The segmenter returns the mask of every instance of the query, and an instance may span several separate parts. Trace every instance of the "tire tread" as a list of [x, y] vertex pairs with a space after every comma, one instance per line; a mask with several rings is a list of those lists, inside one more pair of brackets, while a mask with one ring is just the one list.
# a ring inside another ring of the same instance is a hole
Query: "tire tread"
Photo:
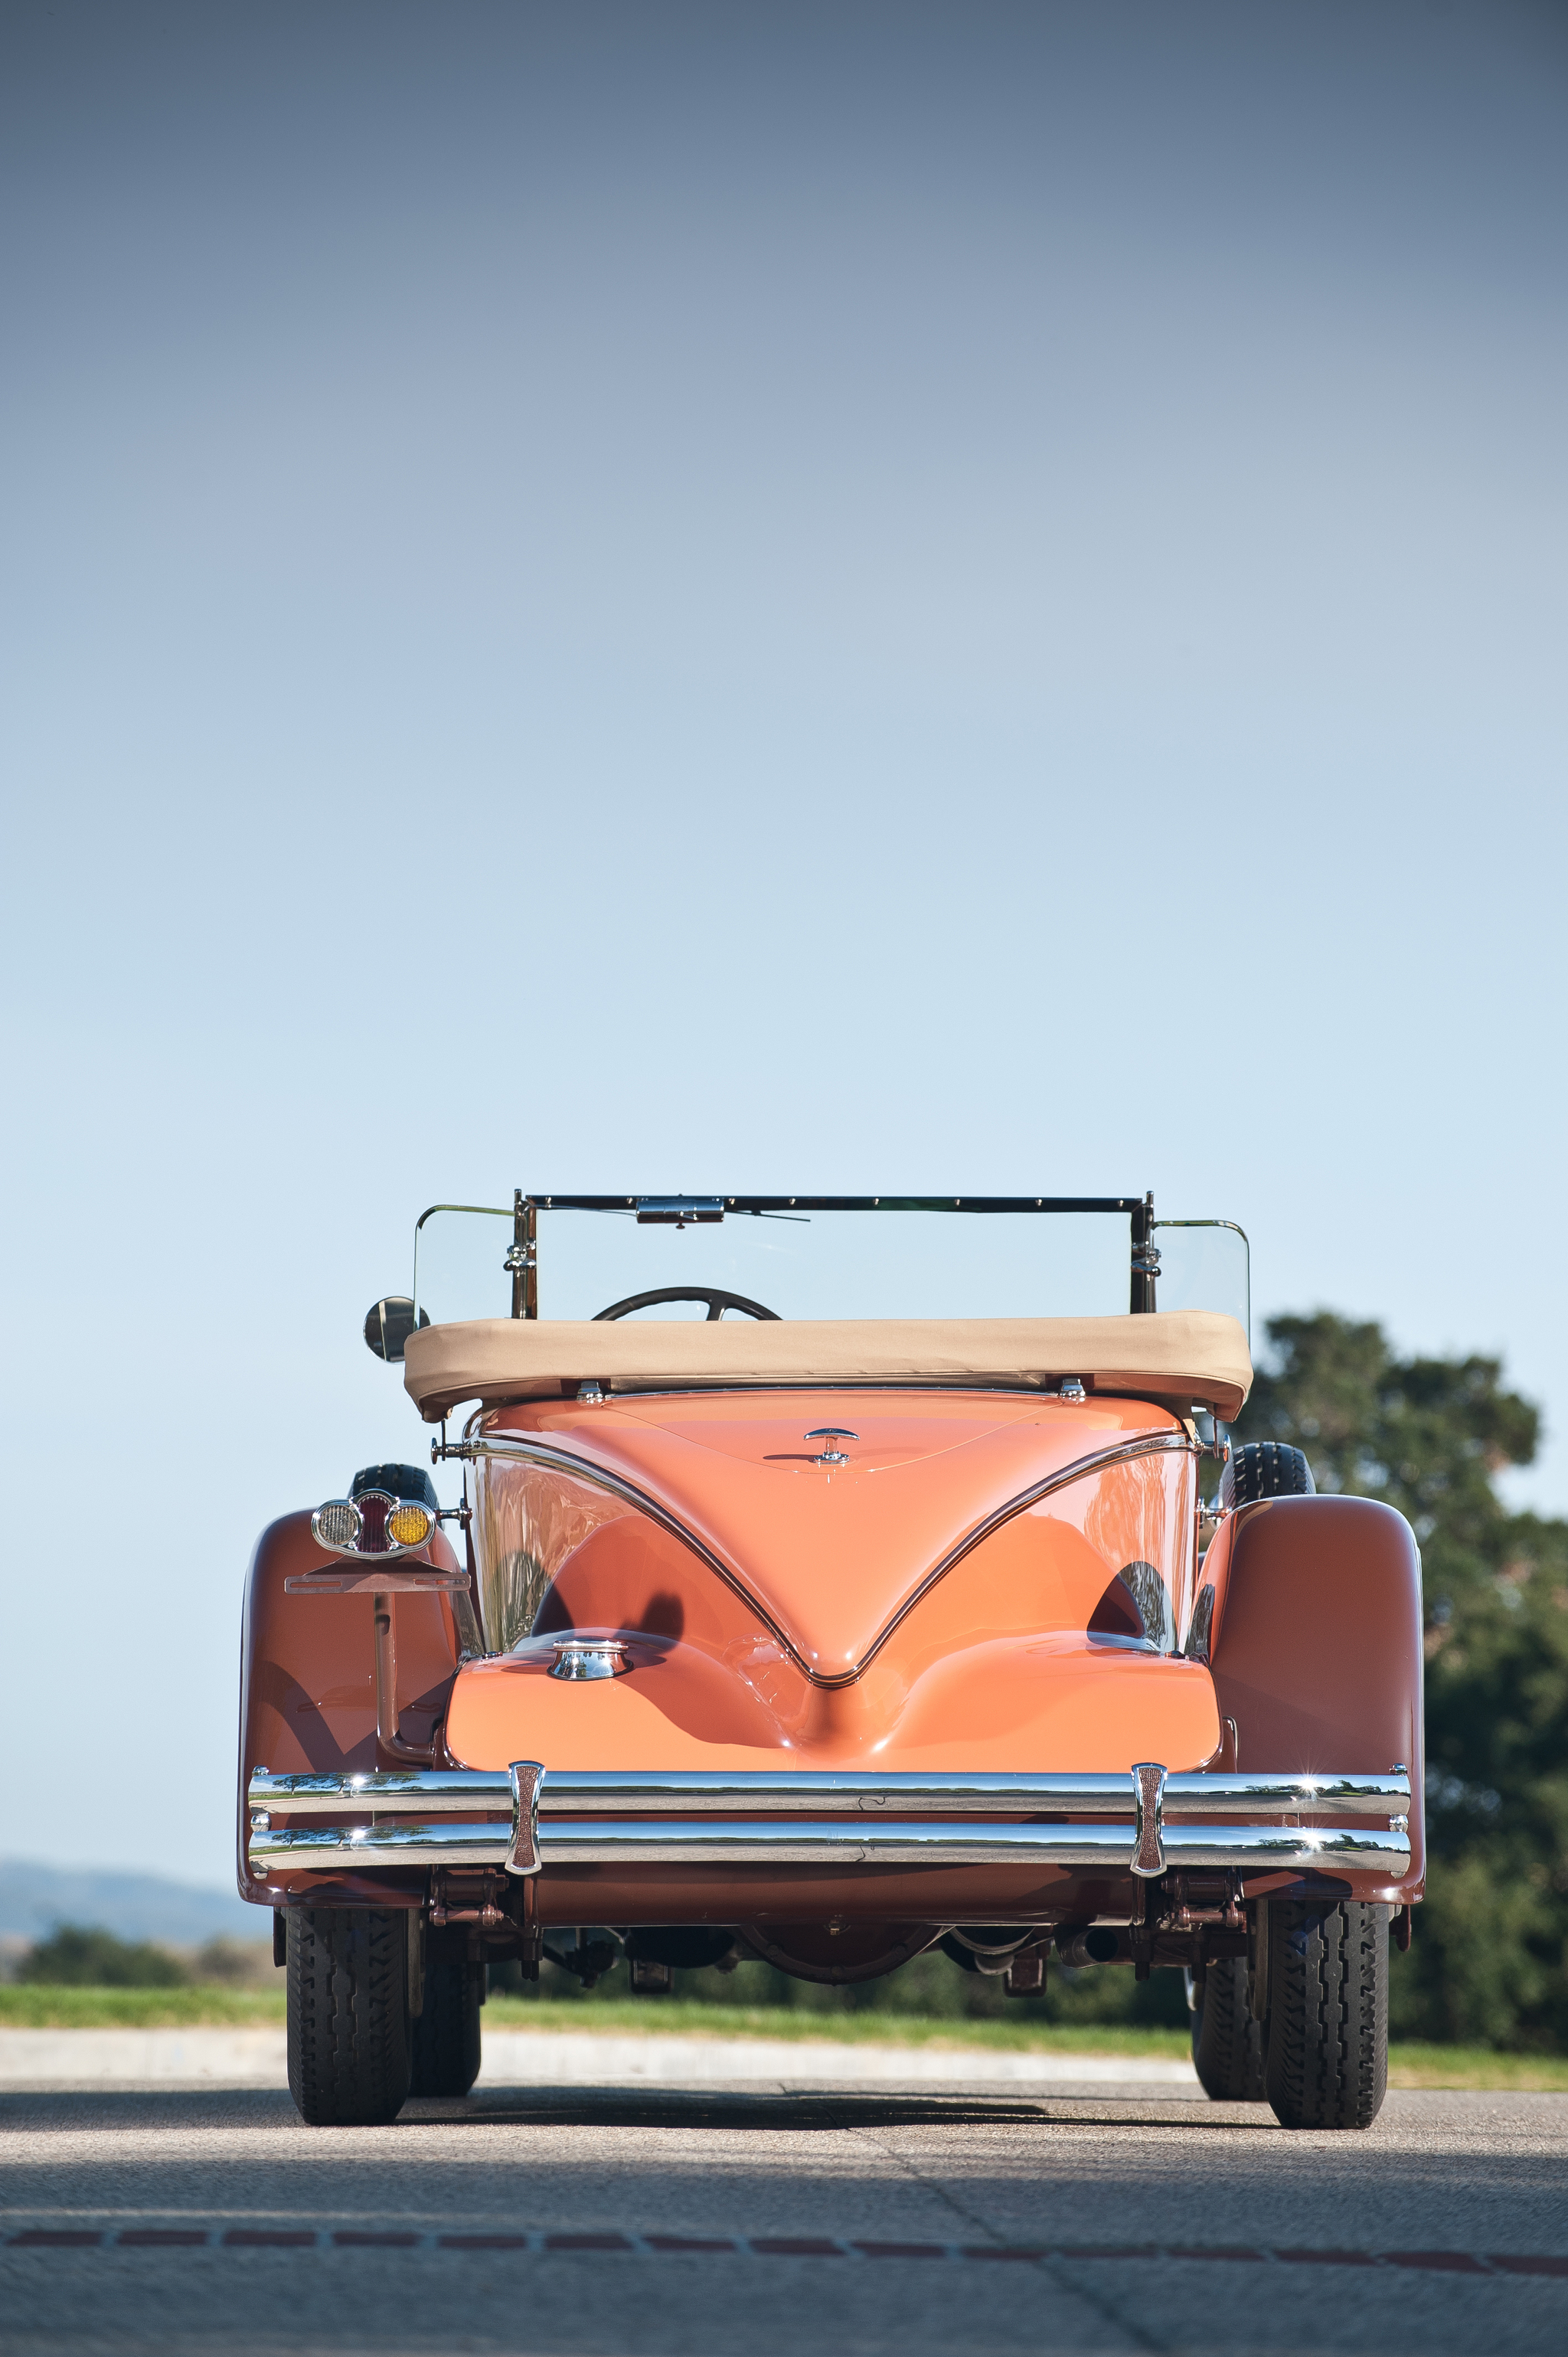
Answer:
[[466, 1934], [449, 1930], [426, 1933], [423, 2007], [412, 2025], [412, 2093], [418, 2096], [461, 2097], [468, 2093], [478, 2076], [481, 2057], [481, 2021], [478, 1967], [469, 1961]]
[[1388, 2006], [1388, 1909], [1370, 1902], [1348, 1900], [1333, 1907], [1311, 1902], [1270, 1901], [1270, 1995], [1266, 2077], [1267, 2099], [1283, 2126], [1357, 2131], [1369, 2126], [1381, 2107], [1387, 2086]]
[[1286, 1443], [1269, 1440], [1248, 1442], [1234, 1446], [1222, 1469], [1219, 1484], [1219, 1501], [1226, 1506], [1238, 1506], [1273, 1496], [1316, 1495], [1316, 1486], [1309, 1462], [1303, 1451]]
[[1206, 2093], [1215, 2101], [1258, 2102], [1265, 2100], [1263, 2029], [1251, 2013], [1248, 1999], [1248, 1968], [1244, 1958], [1220, 1958], [1210, 1962], [1205, 1974], [1203, 2001], [1194, 2014], [1192, 2029], [1193, 2063]]
[[303, 2118], [311, 2126], [381, 2125], [393, 2120], [409, 2093], [411, 2071], [407, 1975], [407, 1920], [404, 1911], [361, 1909], [290, 1909], [286, 1914], [287, 2040], [289, 2088]]

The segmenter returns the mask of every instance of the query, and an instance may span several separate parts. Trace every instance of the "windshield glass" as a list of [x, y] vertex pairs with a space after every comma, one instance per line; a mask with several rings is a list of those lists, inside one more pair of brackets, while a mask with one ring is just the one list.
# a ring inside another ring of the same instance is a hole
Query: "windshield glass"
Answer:
[[[735, 1295], [734, 1304], [697, 1297], [642, 1304], [621, 1314], [661, 1319], [755, 1315], [757, 1309], [788, 1318], [993, 1318], [1127, 1313], [1134, 1284], [1144, 1284], [1143, 1307], [1224, 1310], [1250, 1329], [1248, 1246], [1243, 1232], [1228, 1222], [1153, 1222], [1152, 1252], [1133, 1240], [1143, 1205], [1119, 1198], [1082, 1210], [974, 1200], [943, 1204], [809, 1199], [724, 1197], [593, 1199], [594, 1208], [534, 1197], [531, 1246], [526, 1207], [435, 1206], [423, 1215], [416, 1231], [414, 1300], [433, 1323], [531, 1313], [548, 1319], [589, 1319], [651, 1292]], [[529, 1255], [534, 1300], [526, 1310]]]

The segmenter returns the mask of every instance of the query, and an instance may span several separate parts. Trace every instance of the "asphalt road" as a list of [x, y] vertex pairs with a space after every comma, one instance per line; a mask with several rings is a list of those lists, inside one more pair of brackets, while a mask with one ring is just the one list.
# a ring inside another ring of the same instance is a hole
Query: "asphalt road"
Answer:
[[1038, 2093], [773, 2084], [753, 2089], [486, 2089], [467, 2104], [419, 2103], [387, 2130], [306, 2130], [285, 2095], [268, 2091], [11, 2090], [0, 2096], [0, 2348], [9, 2352], [451, 2351], [811, 2357], [840, 2352], [919, 2357], [1032, 2350], [1557, 2352], [1568, 2347], [1568, 2096], [1395, 2093], [1368, 2136], [1287, 2136], [1262, 2108], [1202, 2104], [1169, 2089], [1089, 2086]]

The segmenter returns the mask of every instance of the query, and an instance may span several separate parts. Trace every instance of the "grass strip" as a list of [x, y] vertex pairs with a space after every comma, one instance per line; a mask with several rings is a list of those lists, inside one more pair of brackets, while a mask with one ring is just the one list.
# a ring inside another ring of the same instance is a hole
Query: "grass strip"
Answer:
[[495, 1995], [489, 1999], [485, 2018], [489, 2027], [712, 2038], [761, 2038], [784, 2040], [938, 2049], [1128, 2054], [1179, 2060], [1190, 2051], [1187, 2032], [1177, 2029], [1129, 2028], [1115, 2024], [1067, 2026], [1026, 2018], [986, 2019], [957, 2016], [925, 2016], [879, 2009], [747, 2007], [654, 1999], [529, 2000]]
[[1568, 2058], [1503, 2052], [1475, 2047], [1447, 2047], [1414, 2042], [1391, 2044], [1389, 2085], [1405, 2090], [1437, 2089], [1568, 2093]]
[[163, 1988], [125, 1988], [16, 1984], [0, 1986], [0, 2029], [139, 2029], [210, 2026], [255, 2027], [282, 2025], [286, 2018], [281, 1973], [276, 1989], [205, 1984]]
[[[1055, 2024], [1031, 2019], [922, 2016], [897, 2012], [715, 2005], [657, 1999], [521, 1998], [499, 1994], [489, 1998], [484, 2019], [494, 2029], [702, 2038], [744, 2038], [927, 2049], [1130, 2056], [1162, 2061], [1184, 2059], [1190, 2049], [1184, 2030], [1106, 2024]], [[276, 1988], [242, 1988], [212, 1984], [169, 1989], [90, 1988], [27, 1984], [0, 1986], [0, 2029], [282, 2027], [285, 2007], [280, 1975]], [[1390, 2084], [1395, 2088], [1568, 2093], [1568, 2058], [1498, 2052], [1480, 2048], [1397, 2042], [1391, 2047]]]

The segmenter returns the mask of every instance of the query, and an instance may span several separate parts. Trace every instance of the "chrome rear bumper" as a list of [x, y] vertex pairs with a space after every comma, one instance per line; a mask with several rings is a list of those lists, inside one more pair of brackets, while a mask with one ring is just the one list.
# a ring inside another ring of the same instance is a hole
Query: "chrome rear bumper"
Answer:
[[521, 1761], [510, 1770], [397, 1771], [358, 1775], [274, 1775], [258, 1767], [248, 1788], [252, 1868], [331, 1871], [349, 1867], [469, 1867], [524, 1875], [564, 1865], [1064, 1866], [1155, 1877], [1171, 1867], [1376, 1871], [1395, 1879], [1411, 1866], [1408, 1772], [1304, 1777], [1177, 1772], [1146, 1762], [1123, 1774], [973, 1774], [855, 1776], [822, 1771], [553, 1771]]

